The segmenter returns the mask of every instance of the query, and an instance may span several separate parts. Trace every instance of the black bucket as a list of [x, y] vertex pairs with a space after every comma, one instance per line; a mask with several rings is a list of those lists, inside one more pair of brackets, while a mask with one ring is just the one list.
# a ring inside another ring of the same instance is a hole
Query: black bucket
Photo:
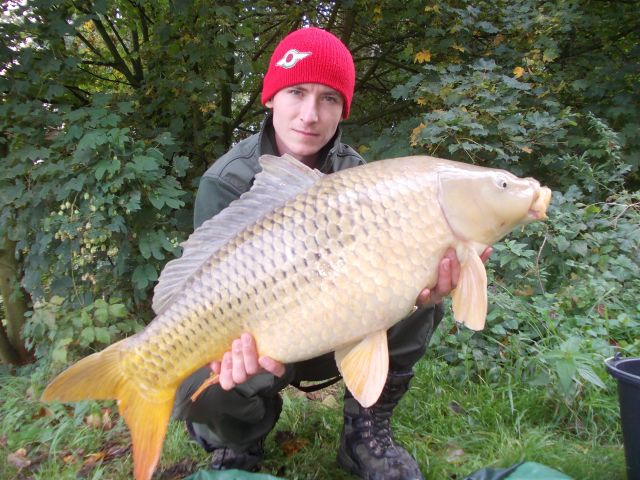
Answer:
[[624, 359], [617, 356], [609, 358], [605, 361], [608, 372], [618, 380], [618, 390], [626, 463], [627, 476], [628, 480], [640, 480], [640, 358], [632, 358]]

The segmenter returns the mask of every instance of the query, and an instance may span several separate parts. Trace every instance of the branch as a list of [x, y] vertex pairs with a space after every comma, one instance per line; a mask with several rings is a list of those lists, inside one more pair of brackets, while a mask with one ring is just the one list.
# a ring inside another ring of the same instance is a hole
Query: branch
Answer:
[[604, 48], [607, 43], [611, 43], [616, 42], [626, 36], [633, 32], [637, 32], [639, 27], [637, 24], [627, 29], [610, 38], [605, 39], [597, 43], [591, 45], [590, 47], [562, 55], [559, 59], [559, 61], [563, 61], [563, 60], [578, 56]]
[[130, 83], [121, 81], [121, 80], [114, 79], [103, 77], [88, 70], [78, 67], [81, 71], [83, 71], [88, 74], [97, 78], [104, 81], [126, 85], [132, 87], [136, 87]]
[[141, 59], [140, 58], [140, 46], [137, 28], [132, 28], [131, 32], [133, 47], [135, 54], [131, 58], [136, 75], [141, 81], [144, 77]]
[[153, 24], [152, 20], [146, 13], [143, 6], [139, 2], [131, 0], [128, 0], [131, 5], [138, 10], [139, 15], [141, 23], [143, 39], [144, 43], [145, 42], [149, 41], [149, 36], [148, 23]]
[[105, 58], [104, 57], [100, 52], [100, 51], [95, 48], [89, 41], [89, 40], [84, 37], [81, 33], [76, 30], [76, 36], [78, 36], [85, 45], [96, 55], [101, 58]]
[[84, 96], [79, 92], [83, 93], [90, 97], [90, 93], [82, 89], [75, 86], [69, 85], [64, 85], [65, 88], [75, 97], [81, 101], [83, 105], [87, 105], [91, 102]]
[[235, 120], [230, 129], [233, 132], [241, 124], [244, 119], [244, 117], [251, 109], [256, 100], [261, 92], [261, 87], [253, 91], [250, 98], [237, 115]]
[[345, 45], [349, 45], [351, 37], [354, 27], [356, 16], [356, 11], [353, 6], [348, 8], [346, 12], [346, 17], [344, 21], [342, 26], [341, 39]]
[[125, 52], [128, 56], [132, 56], [129, 50], [124, 41], [115, 27], [115, 26], [111, 20], [105, 14], [104, 17], [111, 29], [114, 34], [123, 48]]
[[93, 18], [92, 20], [111, 54], [114, 59], [116, 66], [115, 68], [122, 73], [132, 86], [137, 87], [139, 86], [139, 81], [130, 70], [119, 53], [116, 47], [101, 21], [97, 18]]
[[107, 67], [114, 67], [115, 69], [115, 63], [111, 62], [103, 62], [87, 60], [83, 60], [79, 63], [87, 65], [91, 65]]

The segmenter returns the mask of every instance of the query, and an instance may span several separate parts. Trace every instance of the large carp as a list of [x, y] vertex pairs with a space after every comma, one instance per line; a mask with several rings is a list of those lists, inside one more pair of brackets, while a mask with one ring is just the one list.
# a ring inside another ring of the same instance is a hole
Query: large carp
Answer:
[[288, 364], [333, 351], [346, 386], [363, 406], [370, 406], [378, 399], [387, 377], [388, 361], [386, 330], [411, 312], [421, 288], [435, 285], [439, 263], [448, 247], [454, 247], [461, 262], [460, 280], [452, 295], [454, 317], [475, 331], [484, 327], [487, 305], [486, 272], [478, 254], [512, 230], [515, 226], [545, 218], [552, 191], [532, 179], [521, 179], [507, 172], [422, 156], [384, 160], [326, 175], [311, 169], [291, 157], [262, 156], [262, 168], [251, 190], [196, 230], [185, 243], [182, 257], [168, 263], [155, 290], [153, 306], [157, 316], [143, 331], [79, 361], [55, 378], [42, 394], [43, 401], [76, 401], [84, 399], [116, 399], [132, 435], [135, 478], [149, 480], [158, 461], [177, 387], [191, 373], [230, 350], [232, 340], [249, 331], [255, 339], [259, 353]]

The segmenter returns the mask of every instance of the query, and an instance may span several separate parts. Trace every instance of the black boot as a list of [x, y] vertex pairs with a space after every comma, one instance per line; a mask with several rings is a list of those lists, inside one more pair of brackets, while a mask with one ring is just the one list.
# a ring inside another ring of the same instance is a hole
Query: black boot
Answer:
[[[208, 452], [212, 453], [210, 467], [213, 470], [227, 470], [234, 469], [252, 472], [259, 471], [261, 463], [264, 457], [264, 442], [267, 434], [239, 447], [234, 447], [212, 444], [205, 438], [197, 433], [192, 422], [186, 421], [188, 434]], [[272, 421], [271, 427], [272, 429], [280, 415], [282, 408], [282, 399], [279, 394], [274, 396], [264, 398], [265, 406], [267, 412]]]
[[259, 441], [252, 445], [245, 451], [239, 451], [226, 447], [214, 448], [212, 455], [212, 460], [210, 466], [211, 470], [225, 470], [236, 469], [250, 472], [254, 472], [258, 471], [264, 456], [263, 441]]
[[347, 390], [345, 395], [344, 412], [344, 423], [338, 455], [338, 464], [346, 470], [366, 480], [407, 480], [424, 479], [416, 462], [406, 450], [395, 443], [391, 433], [390, 421], [393, 410], [407, 390], [414, 373], [410, 372], [390, 372], [382, 393], [376, 404], [368, 408], [362, 407]]

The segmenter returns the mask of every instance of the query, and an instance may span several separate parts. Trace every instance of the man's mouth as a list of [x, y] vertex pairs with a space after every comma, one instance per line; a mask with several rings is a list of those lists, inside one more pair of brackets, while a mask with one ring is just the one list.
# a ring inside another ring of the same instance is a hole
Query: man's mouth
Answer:
[[311, 137], [315, 137], [319, 136], [319, 134], [314, 132], [305, 131], [303, 130], [293, 129], [294, 132], [303, 136]]

